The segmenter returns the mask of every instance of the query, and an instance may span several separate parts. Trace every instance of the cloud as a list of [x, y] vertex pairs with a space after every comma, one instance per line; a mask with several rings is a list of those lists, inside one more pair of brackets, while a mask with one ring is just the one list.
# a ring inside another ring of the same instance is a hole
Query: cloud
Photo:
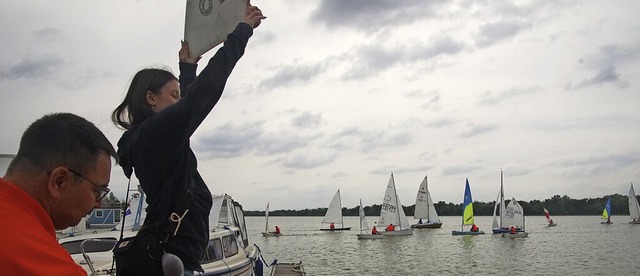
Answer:
[[570, 83], [567, 87], [567, 89], [578, 89], [610, 83], [617, 84], [623, 87], [627, 86], [626, 82], [620, 79], [620, 74], [617, 69], [620, 64], [630, 62], [636, 60], [640, 49], [640, 47], [625, 49], [616, 44], [602, 45], [598, 50], [598, 51], [579, 60], [579, 63], [591, 71], [595, 71], [595, 74], [578, 82], [578, 84], [574, 86]]
[[48, 27], [32, 32], [36, 37], [37, 40], [43, 42], [54, 42], [59, 41], [63, 39], [63, 33], [58, 29], [50, 27]]
[[474, 125], [473, 123], [469, 123], [468, 125], [468, 129], [460, 134], [459, 137], [462, 138], [469, 138], [494, 130], [497, 126], [496, 124], [478, 125]]
[[2, 66], [8, 69], [0, 70], [0, 80], [8, 80], [31, 79], [29, 80], [45, 79], [56, 73], [60, 67], [64, 64], [63, 60], [59, 57], [54, 55], [46, 55], [41, 57], [35, 58], [26, 57], [17, 64], [8, 66]]
[[334, 162], [340, 155], [336, 153], [330, 154], [323, 156], [316, 154], [312, 157], [307, 154], [302, 154], [298, 153], [289, 158], [279, 160], [285, 168], [302, 169], [310, 169], [322, 166]]
[[306, 111], [301, 114], [291, 119], [291, 122], [294, 127], [301, 129], [312, 128], [316, 128], [321, 124], [322, 120], [322, 115], [319, 113], [315, 114], [311, 114], [311, 113]]
[[323, 0], [316, 10], [313, 11], [310, 20], [313, 22], [322, 22], [328, 29], [345, 28], [352, 28], [372, 32], [395, 27], [399, 24], [407, 24], [425, 18], [430, 18], [435, 17], [439, 6], [447, 1], [431, 1], [411, 0], [399, 2], [389, 1], [379, 1], [357, 0], [348, 1], [338, 0]]
[[324, 62], [319, 62], [314, 64], [297, 64], [285, 66], [276, 70], [276, 73], [271, 77], [267, 78], [259, 83], [260, 90], [270, 91], [279, 87], [285, 87], [293, 84], [302, 83], [308, 83], [317, 76], [325, 72], [327, 67]]
[[482, 167], [477, 165], [470, 164], [468, 165], [457, 165], [445, 166], [442, 171], [441, 175], [454, 175], [467, 174], [474, 171], [478, 170], [483, 169]]
[[237, 126], [230, 123], [221, 126], [199, 137], [193, 142], [195, 151], [202, 153], [206, 159], [228, 158], [242, 155], [254, 151], [259, 143], [264, 134], [264, 121], [255, 121], [242, 124]]
[[344, 80], [358, 80], [370, 77], [374, 77], [398, 64], [426, 62], [430, 62], [435, 58], [446, 55], [454, 55], [461, 52], [465, 49], [465, 44], [446, 35], [429, 38], [426, 42], [418, 41], [414, 41], [410, 43], [400, 44], [390, 47], [384, 47], [383, 45], [373, 44], [362, 46], [355, 50], [355, 55], [352, 61], [352, 69], [347, 72], [343, 77]]
[[636, 167], [640, 162], [640, 152], [635, 151], [633, 152], [606, 152], [597, 154], [577, 155], [563, 158], [556, 162], [554, 162], [549, 166], [554, 167], [561, 168], [566, 176], [584, 176], [599, 175], [611, 171], [621, 170], [626, 167]]
[[437, 91], [425, 92], [417, 90], [418, 91], [413, 91], [406, 94], [407, 98], [414, 98], [420, 101], [420, 100], [424, 100], [425, 101], [421, 104], [420, 108], [424, 109], [428, 109], [432, 108], [437, 110], [441, 107], [438, 104], [440, 100], [441, 97], [439, 92]]
[[482, 105], [495, 105], [500, 103], [511, 99], [528, 95], [535, 94], [542, 91], [542, 89], [538, 87], [529, 87], [525, 88], [521, 87], [512, 87], [502, 92], [498, 93], [487, 92], [482, 95], [479, 104]]
[[528, 29], [533, 26], [529, 23], [521, 20], [515, 19], [517, 20], [508, 20], [502, 21], [483, 24], [479, 29], [476, 35], [475, 40], [477, 46], [481, 48], [487, 47], [515, 36], [521, 32]]

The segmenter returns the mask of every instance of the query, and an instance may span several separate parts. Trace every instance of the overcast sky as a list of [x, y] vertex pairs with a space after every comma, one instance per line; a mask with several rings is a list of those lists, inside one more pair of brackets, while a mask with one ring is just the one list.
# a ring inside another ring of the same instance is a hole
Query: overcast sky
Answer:
[[[337, 189], [341, 190], [343, 207], [355, 207], [360, 197], [365, 205], [380, 204], [390, 174], [393, 170], [399, 195], [404, 205], [412, 205], [420, 182], [426, 174], [434, 201], [462, 202], [465, 178], [469, 178], [474, 200], [494, 201], [500, 186], [500, 168], [504, 169], [506, 197], [523, 200], [546, 199], [556, 194], [579, 198], [627, 193], [630, 182], [640, 183], [640, 29], [640, 1], [370, 1], [366, 0], [284, 1], [253, 0], [268, 18], [255, 31], [244, 55], [234, 70], [222, 98], [190, 141], [199, 161], [199, 170], [214, 194], [228, 193], [249, 210], [262, 210], [270, 200], [270, 210], [327, 207]], [[122, 133], [110, 120], [110, 113], [122, 101], [132, 76], [141, 68], [167, 66], [178, 75], [177, 56], [184, 30], [185, 1], [21, 1], [0, 2], [1, 53], [0, 66], [1, 120], [0, 153], [16, 153], [21, 134], [32, 121], [50, 112], [72, 112], [93, 121], [115, 145]], [[120, 197], [124, 197], [127, 181], [119, 167], [113, 167], [110, 188]], [[201, 70], [216, 48], [200, 60]]]

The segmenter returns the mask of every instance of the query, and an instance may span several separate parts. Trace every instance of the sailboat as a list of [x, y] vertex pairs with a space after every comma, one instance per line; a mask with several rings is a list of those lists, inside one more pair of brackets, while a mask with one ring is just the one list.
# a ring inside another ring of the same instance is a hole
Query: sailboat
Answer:
[[[269, 231], [269, 201], [265, 209], [265, 231], [261, 233], [264, 237], [275, 236], [279, 236], [282, 234], [278, 231]], [[275, 227], [278, 228], [278, 226]]]
[[529, 233], [525, 232], [525, 217], [523, 207], [513, 198], [506, 207], [505, 212], [503, 217], [503, 221], [504, 225], [509, 225], [515, 228], [514, 231], [515, 233], [510, 232], [508, 233], [502, 233], [502, 237], [518, 238], [522, 238], [527, 237]]
[[633, 186], [633, 184], [631, 184], [628, 201], [629, 203], [630, 220], [629, 224], [640, 224], [640, 206], [637, 199]]
[[359, 212], [360, 224], [359, 222], [360, 228], [360, 233], [356, 235], [358, 239], [380, 239], [385, 237], [379, 233], [377, 234], [370, 234], [369, 229], [364, 210], [361, 199], [360, 200]]
[[381, 212], [378, 226], [383, 227], [393, 225], [395, 230], [391, 231], [386, 231], [382, 232], [382, 235], [389, 236], [396, 236], [413, 235], [413, 229], [411, 229], [407, 218], [402, 207], [402, 205], [396, 191], [393, 174], [392, 172], [386, 189], [381, 208]]
[[485, 234], [484, 231], [480, 231], [476, 229], [476, 231], [470, 231], [472, 230], [465, 231], [464, 228], [465, 225], [475, 225], [474, 223], [473, 202], [470, 188], [469, 183], [467, 178], [466, 183], [464, 196], [463, 201], [463, 214], [461, 226], [461, 231], [453, 230], [451, 235], [474, 235]]
[[[344, 227], [341, 201], [340, 190], [338, 189], [331, 202], [328, 208], [322, 223], [321, 231], [331, 231], [346, 230], [350, 230], [352, 227]], [[331, 225], [327, 228], [324, 228], [325, 223]], [[335, 224], [339, 224], [341, 227], [335, 227]]]
[[545, 208], [544, 207], [544, 211], [547, 222], [549, 227], [556, 226], [557, 226], [557, 223], [554, 223], [552, 219], [550, 217], [549, 211]]
[[602, 214], [602, 219], [601, 224], [613, 224], [613, 222], [611, 222], [611, 199], [609, 196], [608, 199]]
[[[503, 172], [501, 169], [500, 186], [500, 190], [497, 197], [494, 207], [493, 216], [492, 230], [493, 234], [508, 233], [510, 232], [510, 228], [508, 224], [504, 223], [505, 205], [504, 193], [503, 184]], [[522, 231], [522, 229], [517, 228], [517, 231]]]
[[[411, 225], [411, 228], [440, 228], [442, 224], [435, 209], [434, 204], [429, 191], [428, 188], [427, 176], [425, 176], [419, 187], [416, 198], [414, 217], [415, 219], [419, 219], [419, 223]], [[421, 221], [426, 218], [426, 222]]]

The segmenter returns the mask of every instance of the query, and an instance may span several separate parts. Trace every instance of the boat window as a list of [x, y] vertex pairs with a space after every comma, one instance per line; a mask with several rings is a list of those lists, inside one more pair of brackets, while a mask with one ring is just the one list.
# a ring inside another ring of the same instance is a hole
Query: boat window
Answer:
[[230, 235], [222, 238], [224, 253], [225, 257], [235, 256], [238, 252], [238, 247], [234, 237]]
[[[112, 250], [117, 240], [116, 238], [100, 238], [102, 239], [91, 241], [87, 241], [84, 245], [84, 249], [86, 253], [99, 252], [107, 252]], [[61, 244], [70, 254], [82, 254], [81, 245], [84, 240], [76, 240], [74, 241], [65, 242]]]
[[102, 218], [103, 216], [103, 211], [101, 210], [97, 210], [95, 211], [96, 213], [96, 217], [98, 218]]
[[202, 264], [220, 260], [223, 258], [222, 249], [222, 245], [220, 239], [216, 238], [217, 239], [210, 240], [201, 261]]

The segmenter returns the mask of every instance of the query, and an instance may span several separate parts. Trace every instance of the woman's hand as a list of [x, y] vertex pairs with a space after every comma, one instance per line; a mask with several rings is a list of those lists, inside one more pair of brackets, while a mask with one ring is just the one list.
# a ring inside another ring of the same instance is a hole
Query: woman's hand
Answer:
[[262, 13], [260, 9], [256, 6], [252, 6], [248, 0], [245, 12], [245, 17], [244, 22], [248, 24], [254, 28], [256, 28], [261, 24], [261, 20], [266, 19], [266, 18]]
[[197, 63], [201, 58], [201, 56], [195, 57], [191, 57], [189, 49], [188, 42], [184, 41], [181, 41], [181, 48], [179, 52], [179, 61], [181, 62], [193, 64], [197, 64]]

